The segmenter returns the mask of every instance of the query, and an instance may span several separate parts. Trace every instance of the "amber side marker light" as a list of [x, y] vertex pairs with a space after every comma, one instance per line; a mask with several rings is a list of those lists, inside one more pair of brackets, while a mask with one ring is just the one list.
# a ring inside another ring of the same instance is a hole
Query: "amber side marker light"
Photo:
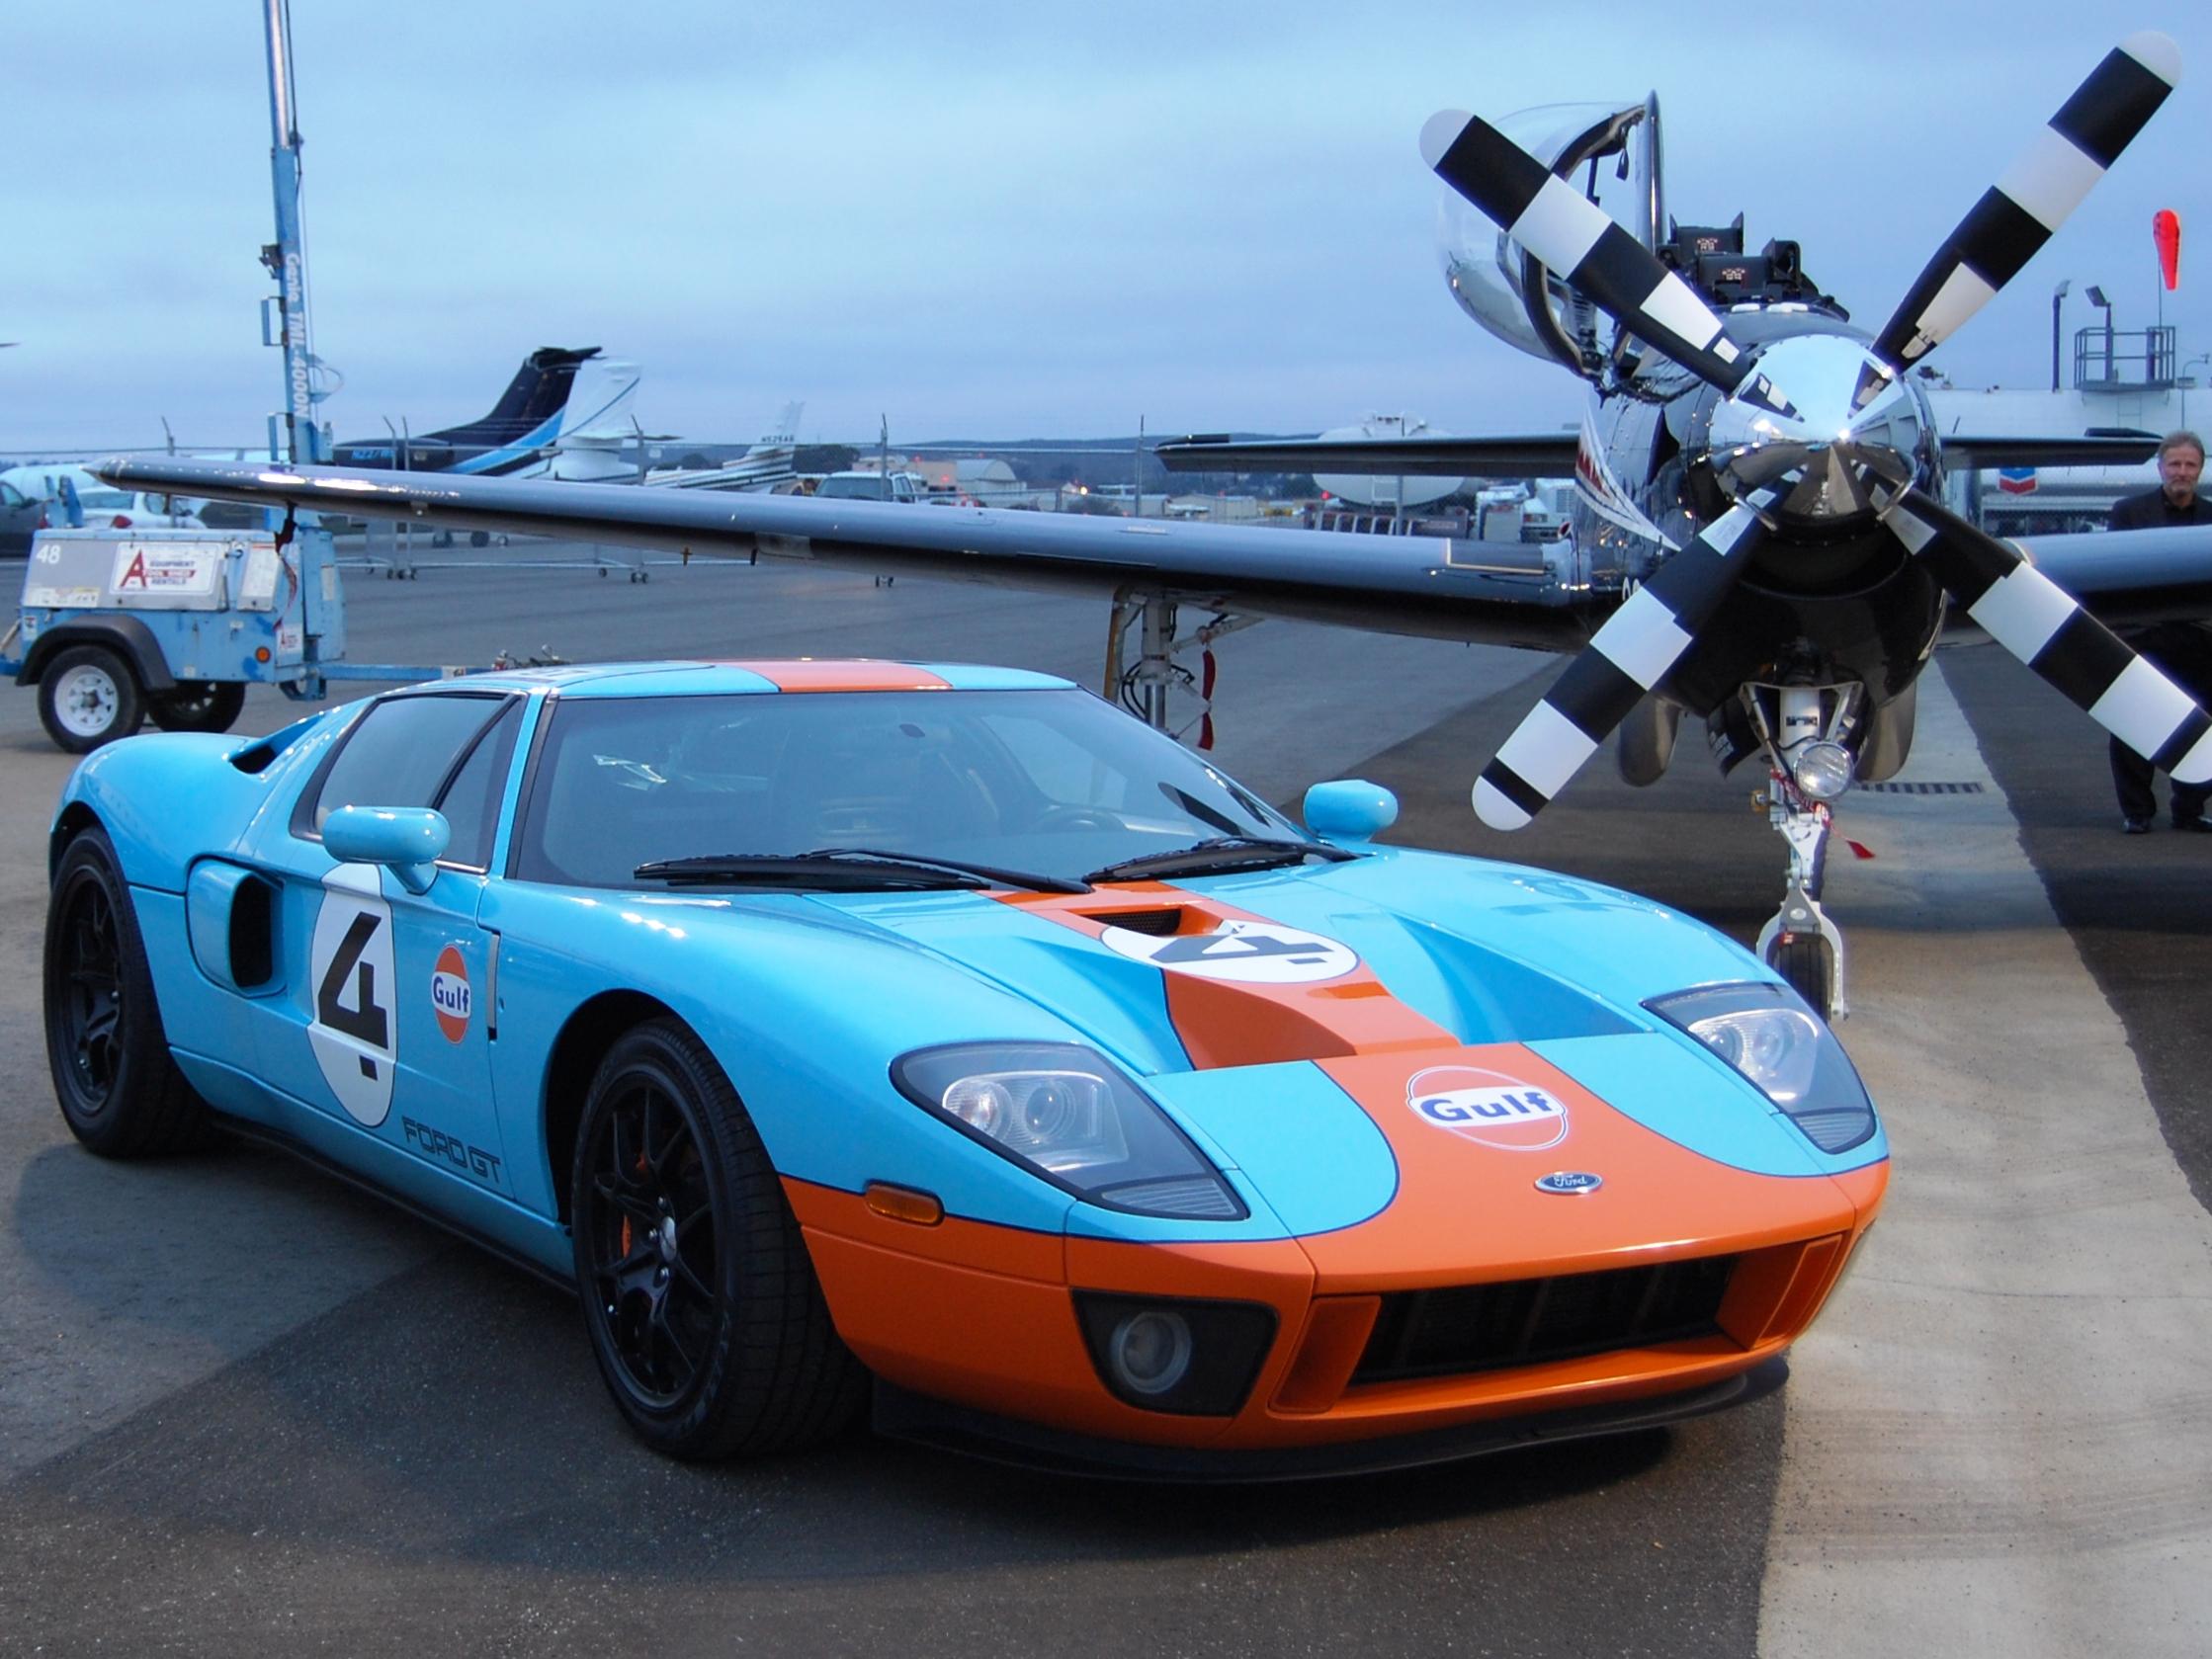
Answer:
[[864, 1202], [872, 1211], [887, 1218], [918, 1225], [933, 1226], [941, 1222], [944, 1212], [942, 1202], [932, 1194], [880, 1182], [870, 1182], [864, 1189]]
[[265, 646], [256, 647], [254, 655], [256, 661], [266, 663], [270, 661], [272, 654], [269, 648]]

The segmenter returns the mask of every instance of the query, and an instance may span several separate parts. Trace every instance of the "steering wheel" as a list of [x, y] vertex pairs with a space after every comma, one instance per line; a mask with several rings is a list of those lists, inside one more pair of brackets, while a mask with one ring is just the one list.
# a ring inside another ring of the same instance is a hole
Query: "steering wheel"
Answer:
[[1117, 814], [1105, 808], [1086, 805], [1062, 803], [1050, 806], [1036, 816], [1028, 827], [1034, 831], [1078, 830], [1122, 830], [1127, 828], [1126, 822]]

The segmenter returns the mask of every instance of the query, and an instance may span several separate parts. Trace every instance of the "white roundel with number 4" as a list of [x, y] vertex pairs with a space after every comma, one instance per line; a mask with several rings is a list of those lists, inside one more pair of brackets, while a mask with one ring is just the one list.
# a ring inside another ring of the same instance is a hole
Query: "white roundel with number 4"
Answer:
[[1107, 924], [1100, 936], [1101, 943], [1122, 955], [1149, 962], [1164, 970], [1216, 981], [1258, 984], [1299, 984], [1341, 977], [1359, 967], [1359, 958], [1349, 947], [1319, 934], [1266, 922], [1232, 919], [1209, 934], [1152, 936]]
[[395, 977], [390, 910], [380, 894], [380, 870], [366, 865], [343, 865], [329, 872], [311, 943], [309, 984], [315, 1012], [307, 1034], [320, 1070], [346, 1113], [367, 1127], [382, 1124], [390, 1110], [397, 1036], [392, 993]]

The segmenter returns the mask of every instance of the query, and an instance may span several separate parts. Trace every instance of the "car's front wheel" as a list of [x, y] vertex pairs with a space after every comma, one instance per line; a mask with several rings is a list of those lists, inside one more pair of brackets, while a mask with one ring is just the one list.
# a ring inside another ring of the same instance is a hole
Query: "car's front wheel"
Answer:
[[56, 870], [47, 912], [43, 970], [45, 1036], [55, 1095], [71, 1132], [92, 1151], [108, 1157], [135, 1157], [184, 1149], [202, 1143], [208, 1134], [207, 1108], [182, 1076], [170, 1055], [134, 909], [112, 846], [105, 833], [93, 828], [71, 841]]
[[679, 1022], [655, 1020], [618, 1039], [595, 1074], [579, 1130], [570, 1194], [576, 1273], [593, 1351], [616, 1402], [640, 1438], [660, 1452], [695, 1459], [794, 1451], [848, 1427], [865, 1399], [866, 1373], [838, 1338], [782, 1185], [734, 1090], [706, 1046]]

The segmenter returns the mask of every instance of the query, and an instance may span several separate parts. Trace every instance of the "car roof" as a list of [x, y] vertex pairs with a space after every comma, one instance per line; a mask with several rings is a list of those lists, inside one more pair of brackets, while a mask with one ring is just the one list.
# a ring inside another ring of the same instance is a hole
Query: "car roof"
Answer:
[[792, 692], [859, 692], [938, 690], [984, 691], [1071, 689], [1073, 682], [1055, 676], [1023, 670], [972, 664], [920, 663], [867, 659], [795, 658], [713, 662], [694, 660], [579, 665], [495, 671], [422, 688], [515, 691], [550, 688], [571, 697], [652, 697]]

